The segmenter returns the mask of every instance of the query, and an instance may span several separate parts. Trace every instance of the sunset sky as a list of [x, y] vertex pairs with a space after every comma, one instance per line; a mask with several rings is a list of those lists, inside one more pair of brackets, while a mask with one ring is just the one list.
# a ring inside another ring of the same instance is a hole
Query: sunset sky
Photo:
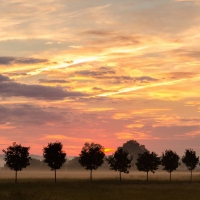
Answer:
[[8, 1], [0, 1], [0, 94], [0, 150], [15, 142], [31, 147], [30, 153], [41, 155], [42, 149], [47, 143], [58, 141], [62, 142], [67, 155], [78, 155], [85, 142], [93, 142], [102, 144], [110, 153], [127, 141], [133, 139], [146, 146], [146, 148], [159, 154], [166, 149], [173, 149], [182, 156], [186, 148], [193, 148], [200, 156], [200, 1], [190, 0], [185, 1], [177, 0], [80, 0], [10, 0]]

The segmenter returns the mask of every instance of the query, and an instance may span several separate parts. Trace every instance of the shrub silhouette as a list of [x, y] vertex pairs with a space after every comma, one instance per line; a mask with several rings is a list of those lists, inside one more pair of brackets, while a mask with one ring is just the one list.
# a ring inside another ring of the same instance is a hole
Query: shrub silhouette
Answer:
[[132, 165], [131, 166], [132, 157], [127, 151], [123, 150], [123, 148], [122, 147], [118, 147], [118, 148], [113, 155], [107, 157], [107, 159], [106, 159], [109, 165], [110, 165], [110, 169], [112, 170], [119, 171], [120, 177], [120, 182], [121, 180], [121, 172], [128, 173], [129, 173], [129, 170]]
[[15, 172], [15, 183], [17, 183], [17, 172], [22, 170], [22, 169], [27, 167], [30, 163], [31, 157], [30, 158], [29, 153], [30, 147], [25, 147], [20, 144], [19, 145], [14, 142], [13, 145], [8, 147], [7, 150], [1, 150], [5, 153], [5, 157], [4, 159], [6, 162], [6, 166], [12, 170], [16, 171]]
[[65, 162], [66, 160], [66, 153], [62, 150], [63, 146], [60, 142], [56, 142], [54, 143], [48, 143], [47, 147], [44, 147], [43, 150], [43, 155], [44, 159], [43, 162], [48, 164], [47, 165], [51, 168], [52, 172], [54, 169], [55, 179], [55, 184], [56, 182], [56, 170], [60, 169]]
[[172, 172], [177, 169], [180, 164], [179, 160], [180, 158], [176, 153], [176, 152], [171, 151], [173, 150], [167, 150], [163, 153], [162, 154], [161, 161], [161, 165], [165, 167], [162, 169], [165, 170], [169, 172], [170, 174], [170, 182], [171, 180], [171, 172]]
[[156, 169], [157, 170], [160, 164], [160, 159], [156, 153], [155, 152], [149, 153], [151, 152], [144, 152], [143, 154], [139, 154], [137, 160], [136, 165], [138, 170], [141, 171], [147, 172], [147, 181], [148, 179], [148, 174], [150, 170], [154, 174]]
[[196, 152], [191, 149], [187, 149], [185, 150], [185, 154], [182, 158], [182, 161], [190, 171], [191, 172], [190, 181], [192, 181], [192, 172], [196, 167], [199, 161], [199, 157], [196, 156]]
[[104, 147], [99, 144], [91, 143], [85, 143], [82, 149], [80, 154], [79, 155], [79, 160], [78, 160], [81, 166], [83, 166], [86, 170], [90, 170], [90, 181], [92, 181], [92, 170], [95, 170], [103, 164], [105, 155], [104, 151]]
[[133, 162], [136, 162], [138, 157], [138, 154], [141, 154], [148, 151], [145, 146], [146, 145], [143, 145], [139, 144], [136, 140], [131, 140], [127, 141], [127, 142], [123, 144], [122, 148], [126, 151], [130, 153], [133, 158]]

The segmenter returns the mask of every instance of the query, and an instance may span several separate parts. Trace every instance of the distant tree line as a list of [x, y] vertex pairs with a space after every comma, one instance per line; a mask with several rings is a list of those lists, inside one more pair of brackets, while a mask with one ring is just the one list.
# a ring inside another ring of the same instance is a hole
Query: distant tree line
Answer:
[[148, 176], [149, 172], [155, 173], [155, 172], [161, 165], [165, 171], [169, 172], [171, 182], [171, 173], [177, 169], [181, 163], [180, 164], [180, 160], [185, 165], [190, 172], [190, 181], [192, 181], [192, 173], [193, 171], [199, 163], [199, 157], [196, 156], [196, 152], [191, 149], [186, 149], [184, 154], [181, 159], [177, 154], [177, 153], [171, 150], [165, 150], [160, 157], [154, 152], [151, 152], [146, 149], [144, 145], [140, 145], [136, 140], [130, 140], [125, 143], [122, 147], [118, 147], [116, 151], [111, 155], [106, 157], [104, 152], [104, 148], [102, 145], [94, 143], [85, 143], [78, 157], [76, 157], [70, 161], [68, 161], [68, 165], [65, 164], [67, 160], [66, 158], [66, 154], [63, 150], [63, 146], [61, 142], [48, 143], [48, 145], [43, 148], [43, 161], [31, 158], [29, 153], [30, 147], [25, 147], [20, 144], [13, 143], [13, 145], [8, 147], [5, 151], [3, 148], [4, 155], [4, 159], [6, 162], [5, 166], [11, 170], [15, 171], [15, 183], [17, 183], [17, 172], [22, 170], [30, 165], [35, 168], [45, 168], [49, 167], [54, 173], [54, 180], [56, 184], [56, 171], [65, 165], [67, 169], [70, 165], [73, 169], [77, 168], [78, 169], [83, 168], [90, 171], [90, 181], [92, 181], [92, 174], [93, 170], [96, 170], [105, 163], [109, 166], [110, 170], [118, 171], [120, 182], [121, 180], [121, 173], [128, 173], [133, 165], [137, 166], [137, 170], [146, 172], [148, 181]]

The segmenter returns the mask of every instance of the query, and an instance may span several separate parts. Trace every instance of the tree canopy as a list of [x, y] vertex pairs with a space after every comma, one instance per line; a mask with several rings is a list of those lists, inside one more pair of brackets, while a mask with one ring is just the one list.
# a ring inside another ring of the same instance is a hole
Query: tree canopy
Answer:
[[182, 157], [182, 161], [191, 172], [190, 181], [192, 181], [192, 172], [196, 167], [199, 162], [199, 157], [196, 156], [196, 152], [194, 150], [190, 149], [186, 149], [185, 151], [185, 155]]
[[107, 161], [110, 166], [111, 171], [112, 170], [119, 171], [120, 173], [120, 182], [121, 180], [121, 172], [128, 173], [129, 173], [129, 169], [130, 169], [132, 165], [131, 166], [132, 156], [130, 154], [121, 147], [118, 147], [118, 148], [113, 155], [109, 156], [108, 155]]
[[56, 142], [54, 143], [48, 143], [47, 147], [44, 147], [43, 150], [43, 155], [44, 159], [43, 162], [48, 164], [47, 165], [52, 169], [50, 170], [54, 170], [55, 174], [55, 183], [56, 181], [56, 170], [61, 168], [64, 163], [65, 163], [66, 159], [66, 153], [62, 150], [63, 146], [60, 142]]
[[123, 149], [131, 154], [133, 158], [133, 161], [136, 162], [138, 155], [139, 154], [141, 154], [148, 151], [145, 147], [145, 146], [140, 144], [135, 140], [131, 140], [127, 141], [126, 143], [124, 143], [122, 147]]
[[81, 166], [83, 166], [86, 170], [90, 170], [90, 179], [92, 182], [92, 170], [95, 170], [103, 164], [105, 155], [104, 151], [104, 147], [99, 144], [93, 143], [85, 143], [82, 149], [80, 154], [79, 155], [79, 160], [78, 160]]
[[137, 161], [136, 164], [138, 170], [141, 171], [147, 172], [147, 181], [148, 179], [148, 172], [151, 171], [153, 173], [155, 173], [155, 170], [157, 170], [160, 164], [160, 157], [158, 157], [158, 156], [155, 152], [149, 153], [151, 152], [145, 152], [143, 153], [138, 155]]
[[6, 166], [12, 170], [14, 170], [16, 172], [15, 175], [15, 183], [17, 183], [17, 171], [21, 171], [22, 169], [27, 167], [30, 163], [31, 158], [29, 153], [30, 147], [25, 147], [20, 144], [13, 143], [13, 145], [8, 147], [7, 150], [2, 150], [5, 154], [4, 160], [6, 161]]
[[163, 154], [162, 152], [161, 161], [161, 165], [164, 166], [163, 170], [165, 170], [170, 173], [170, 182], [171, 180], [171, 172], [172, 172], [177, 169], [180, 164], [179, 159], [181, 158], [176, 154], [178, 153], [171, 151], [173, 150], [166, 150]]

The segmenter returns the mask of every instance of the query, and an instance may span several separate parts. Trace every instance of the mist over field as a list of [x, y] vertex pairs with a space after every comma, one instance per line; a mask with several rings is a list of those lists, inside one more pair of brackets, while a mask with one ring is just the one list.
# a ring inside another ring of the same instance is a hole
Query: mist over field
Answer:
[[2, 155], [0, 155], [0, 168], [4, 166], [5, 162], [3, 159], [5, 157]]
[[5, 161], [1, 159], [0, 162], [0, 167], [3, 167], [5, 163]]
[[[22, 181], [24, 179], [36, 179], [36, 181], [39, 179], [52, 179], [52, 182], [54, 182], [54, 172], [49, 169], [50, 170], [37, 170], [31, 171], [33, 170], [24, 169], [26, 170], [20, 171], [18, 173], [18, 182]], [[89, 174], [90, 172], [86, 170], [57, 170], [57, 182], [59, 182], [59, 178], [61, 180], [76, 180], [80, 179], [83, 180], [88, 180], [89, 182]], [[114, 180], [118, 181], [119, 179], [119, 172], [108, 170], [94, 170], [93, 173], [93, 181], [98, 180]], [[122, 174], [122, 181], [125, 180], [142, 180], [146, 181], [146, 173], [144, 172], [140, 172], [135, 170], [131, 170], [129, 174]], [[187, 170], [178, 170], [173, 172], [172, 173], [172, 181], [189, 181], [190, 176], [190, 172]], [[159, 180], [163, 181], [164, 180], [168, 181], [169, 179], [169, 173], [166, 172], [162, 170], [160, 170], [155, 173], [149, 173], [149, 181], [159, 181]], [[1, 179], [13, 179], [14, 182], [15, 171], [6, 170], [0, 170], [0, 175]], [[193, 173], [193, 181], [200, 181], [200, 171], [196, 169]]]

